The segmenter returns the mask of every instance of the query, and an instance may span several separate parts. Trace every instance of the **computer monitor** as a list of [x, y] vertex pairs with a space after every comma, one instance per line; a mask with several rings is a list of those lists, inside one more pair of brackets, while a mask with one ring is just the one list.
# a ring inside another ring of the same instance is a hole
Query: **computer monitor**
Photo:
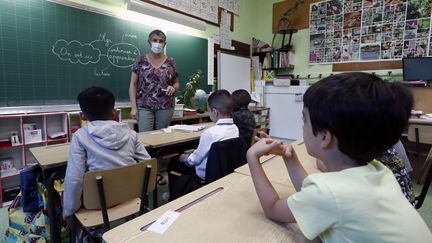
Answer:
[[403, 77], [404, 81], [416, 81], [423, 80], [428, 81], [432, 80], [432, 57], [411, 57], [409, 58], [404, 58], [402, 59], [403, 67]]

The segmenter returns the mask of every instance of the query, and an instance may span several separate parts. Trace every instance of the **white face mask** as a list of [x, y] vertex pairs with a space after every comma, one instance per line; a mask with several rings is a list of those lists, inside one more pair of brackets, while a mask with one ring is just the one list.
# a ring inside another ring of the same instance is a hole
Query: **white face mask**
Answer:
[[151, 45], [151, 50], [154, 54], [158, 54], [162, 53], [163, 49], [163, 44], [155, 42], [152, 42]]

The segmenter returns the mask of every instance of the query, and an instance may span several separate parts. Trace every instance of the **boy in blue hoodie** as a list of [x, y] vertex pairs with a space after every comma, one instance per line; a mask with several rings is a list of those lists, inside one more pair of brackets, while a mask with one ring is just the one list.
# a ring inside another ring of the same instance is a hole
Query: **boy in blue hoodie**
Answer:
[[81, 198], [83, 187], [83, 177], [85, 172], [90, 171], [104, 170], [127, 165], [151, 158], [144, 147], [142, 143], [138, 140], [136, 132], [130, 129], [126, 123], [120, 123], [111, 119], [115, 113], [114, 107], [115, 99], [111, 91], [101, 87], [91, 87], [84, 90], [79, 94], [77, 99], [84, 116], [87, 120], [86, 126], [81, 128], [75, 132], [71, 142], [65, 179], [63, 214], [65, 218], [74, 214], [81, 206]]

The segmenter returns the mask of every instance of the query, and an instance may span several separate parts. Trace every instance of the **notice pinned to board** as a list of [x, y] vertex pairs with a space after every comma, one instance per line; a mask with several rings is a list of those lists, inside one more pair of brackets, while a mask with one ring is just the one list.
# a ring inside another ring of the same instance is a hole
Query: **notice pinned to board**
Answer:
[[157, 233], [162, 234], [168, 229], [181, 214], [181, 213], [169, 210], [166, 212], [153, 223], [147, 230], [150, 231]]
[[231, 15], [225, 10], [223, 10], [221, 15], [220, 32], [220, 47], [224, 49], [231, 49], [232, 40], [231, 31]]

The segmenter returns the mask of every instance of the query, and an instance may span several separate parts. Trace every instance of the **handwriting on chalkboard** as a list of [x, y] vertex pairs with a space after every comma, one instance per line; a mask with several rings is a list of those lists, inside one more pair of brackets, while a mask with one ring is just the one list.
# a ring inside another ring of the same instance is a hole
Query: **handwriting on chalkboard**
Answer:
[[52, 52], [61, 60], [69, 62], [73, 64], [90, 65], [97, 65], [104, 57], [108, 61], [109, 65], [102, 70], [98, 71], [96, 67], [94, 69], [93, 76], [102, 77], [108, 77], [112, 75], [107, 70], [110, 66], [110, 65], [118, 68], [126, 68], [131, 66], [140, 54], [140, 50], [135, 45], [125, 42], [125, 39], [133, 39], [138, 38], [133, 34], [125, 34], [121, 37], [123, 42], [117, 43], [108, 38], [106, 33], [100, 33], [98, 39], [94, 40], [89, 43], [82, 43], [77, 40], [73, 40], [69, 41], [62, 39], [57, 40], [52, 46]]

